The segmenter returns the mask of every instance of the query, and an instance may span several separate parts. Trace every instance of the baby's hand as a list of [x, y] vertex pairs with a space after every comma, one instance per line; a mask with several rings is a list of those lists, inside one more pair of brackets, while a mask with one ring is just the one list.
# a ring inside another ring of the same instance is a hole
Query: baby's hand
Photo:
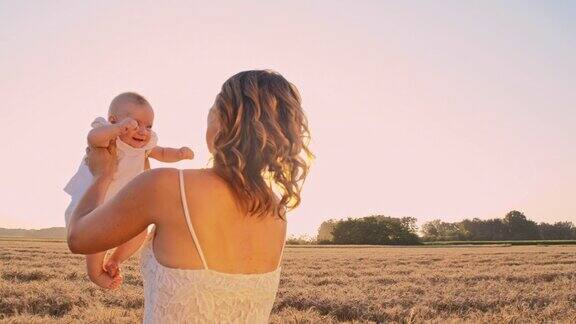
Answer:
[[186, 147], [181, 147], [180, 150], [181, 159], [193, 159], [194, 157], [194, 153], [190, 148]]
[[137, 130], [138, 128], [138, 122], [135, 120], [129, 117], [126, 117], [118, 123], [119, 128], [120, 126], [121, 134], [124, 134], [130, 131], [131, 130]]

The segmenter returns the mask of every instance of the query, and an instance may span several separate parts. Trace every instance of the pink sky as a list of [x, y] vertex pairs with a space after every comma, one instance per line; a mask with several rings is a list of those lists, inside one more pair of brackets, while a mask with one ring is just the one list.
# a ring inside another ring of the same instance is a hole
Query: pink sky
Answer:
[[0, 6], [0, 136], [5, 144], [0, 162], [0, 227], [38, 228], [64, 225], [63, 212], [69, 200], [62, 188], [74, 172], [82, 155], [91, 119], [105, 114], [110, 100], [121, 91], [138, 91], [147, 97], [156, 110], [155, 128], [161, 145], [190, 146], [196, 151], [197, 160], [175, 166], [195, 168], [207, 166], [208, 155], [204, 140], [206, 114], [223, 81], [240, 70], [270, 68], [278, 71], [300, 88], [313, 135], [312, 149], [318, 155], [303, 192], [303, 204], [289, 216], [289, 234], [315, 233], [322, 220], [374, 214], [417, 217], [421, 223], [436, 218], [452, 221], [475, 217], [500, 217], [515, 208], [537, 221], [576, 220], [576, 104], [576, 8], [571, 4], [524, 1], [497, 2], [367, 1], [206, 2], [90, 1], [53, 1], [45, 2], [1, 1]]

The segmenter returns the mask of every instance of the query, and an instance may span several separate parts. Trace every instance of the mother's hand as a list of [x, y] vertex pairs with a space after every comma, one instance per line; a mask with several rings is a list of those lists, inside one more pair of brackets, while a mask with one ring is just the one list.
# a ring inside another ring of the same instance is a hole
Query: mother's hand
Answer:
[[114, 140], [112, 140], [107, 148], [89, 147], [86, 150], [86, 161], [91, 172], [94, 177], [112, 178], [117, 169], [117, 165], [118, 161], [117, 154], [116, 144]]

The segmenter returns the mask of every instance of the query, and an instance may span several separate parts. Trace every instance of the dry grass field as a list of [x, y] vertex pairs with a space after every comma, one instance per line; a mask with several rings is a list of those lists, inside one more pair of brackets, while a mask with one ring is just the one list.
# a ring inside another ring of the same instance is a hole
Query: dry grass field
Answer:
[[[484, 247], [416, 247], [412, 248], [290, 247], [286, 249], [280, 288], [271, 319], [272, 323], [361, 322], [439, 322], [498, 323], [553, 322], [576, 323], [576, 246], [540, 246]], [[119, 290], [108, 292], [100, 289], [90, 283], [84, 273], [82, 257], [69, 253], [64, 242], [13, 241], [4, 240], [0, 242], [0, 322], [14, 323], [107, 322], [131, 323], [140, 321], [143, 307], [142, 283], [138, 270], [138, 259], [133, 257], [125, 266], [125, 283]]]

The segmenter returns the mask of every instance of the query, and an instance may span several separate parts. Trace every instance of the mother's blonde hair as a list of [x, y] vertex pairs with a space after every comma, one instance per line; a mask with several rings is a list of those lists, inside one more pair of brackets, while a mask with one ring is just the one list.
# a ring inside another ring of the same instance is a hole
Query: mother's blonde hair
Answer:
[[[214, 139], [214, 171], [230, 184], [241, 205], [249, 214], [261, 216], [272, 214], [284, 219], [285, 212], [298, 206], [301, 200], [300, 194], [313, 156], [308, 147], [310, 136], [306, 117], [301, 106], [301, 99], [296, 87], [276, 72], [265, 70], [254, 70], [237, 73], [226, 81], [216, 99], [214, 106], [220, 127]], [[281, 197], [278, 201], [275, 191]]]

